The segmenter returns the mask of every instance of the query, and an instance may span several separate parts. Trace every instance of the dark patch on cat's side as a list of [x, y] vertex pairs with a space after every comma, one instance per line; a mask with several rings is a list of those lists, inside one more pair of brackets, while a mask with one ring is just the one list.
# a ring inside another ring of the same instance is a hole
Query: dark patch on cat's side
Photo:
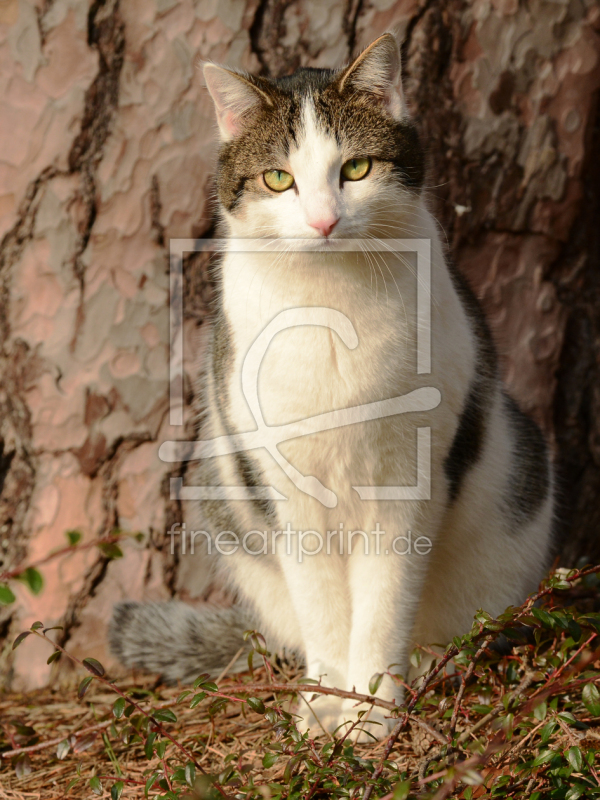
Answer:
[[[230, 531], [241, 537], [244, 531], [244, 524], [236, 512], [235, 507], [224, 500], [201, 500], [202, 515], [210, 522], [213, 535], [217, 535], [223, 531]], [[216, 463], [216, 459], [203, 459], [195, 469], [192, 474], [194, 485], [207, 486], [223, 486], [223, 480]], [[195, 544], [197, 548], [199, 543], [201, 550], [205, 545], [205, 537], [201, 537]]]
[[448, 267], [452, 281], [475, 338], [477, 354], [476, 361], [476, 376], [467, 396], [451, 448], [444, 462], [444, 468], [449, 484], [449, 502], [454, 502], [458, 496], [465, 475], [477, 462], [481, 455], [490, 411], [497, 385], [498, 367], [497, 355], [491, 332], [479, 301], [465, 278], [449, 258]]
[[302, 123], [302, 110], [305, 99], [312, 96], [318, 123], [340, 142], [344, 141], [352, 152], [373, 158], [379, 164], [382, 174], [410, 189], [420, 189], [424, 179], [424, 154], [414, 125], [408, 120], [399, 121], [392, 118], [370, 93], [357, 91], [350, 82], [340, 91], [337, 86], [344, 71], [302, 68], [292, 75], [273, 80], [249, 76], [249, 81], [260, 89], [260, 101], [245, 122], [244, 130], [235, 138], [222, 146], [218, 159], [217, 188], [221, 203], [230, 212], [236, 213], [245, 194], [265, 195], [266, 189], [255, 179], [267, 170], [275, 168], [289, 153], [291, 143], [296, 144]]
[[511, 468], [505, 502], [508, 511], [515, 523], [521, 524], [533, 518], [547, 498], [550, 486], [547, 446], [541, 430], [535, 422], [521, 410], [515, 401], [508, 394], [503, 394], [504, 405], [515, 443], [513, 448]]
[[[237, 468], [245, 486], [251, 489], [264, 486], [264, 482], [262, 473], [255, 460], [250, 458], [246, 453], [239, 451], [235, 453]], [[276, 517], [273, 502], [265, 498], [261, 498], [255, 497], [252, 501], [264, 515], [267, 522], [273, 529], [275, 526]]]
[[458, 496], [466, 473], [476, 464], [482, 453], [486, 427], [486, 416], [484, 409], [486, 401], [485, 392], [480, 382], [475, 382], [469, 391], [450, 450], [444, 461], [444, 469], [449, 485], [448, 489], [450, 502], [454, 502]]
[[460, 272], [452, 260], [448, 258], [448, 269], [454, 286], [476, 341], [476, 376], [465, 402], [451, 448], [444, 462], [444, 468], [449, 484], [449, 502], [454, 502], [458, 496], [465, 475], [477, 462], [481, 454], [489, 417], [498, 379], [498, 360], [493, 338], [481, 305], [466, 279]]

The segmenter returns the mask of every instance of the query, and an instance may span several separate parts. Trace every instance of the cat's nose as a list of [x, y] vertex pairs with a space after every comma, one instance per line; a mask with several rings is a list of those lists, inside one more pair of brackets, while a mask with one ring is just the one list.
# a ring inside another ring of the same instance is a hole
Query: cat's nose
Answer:
[[325, 237], [329, 236], [335, 227], [339, 220], [339, 218], [328, 217], [319, 219], [313, 222], [309, 222], [310, 226], [319, 231], [322, 236]]

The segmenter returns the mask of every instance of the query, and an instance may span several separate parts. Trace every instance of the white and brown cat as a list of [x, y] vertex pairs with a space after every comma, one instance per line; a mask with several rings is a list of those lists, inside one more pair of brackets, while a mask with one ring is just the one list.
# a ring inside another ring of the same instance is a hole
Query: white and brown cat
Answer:
[[[339, 70], [303, 69], [275, 81], [207, 63], [203, 71], [214, 102], [221, 139], [217, 183], [222, 231], [230, 242], [220, 262], [211, 354], [205, 367], [202, 439], [255, 430], [256, 422], [241, 384], [244, 359], [258, 336], [281, 314], [295, 308], [294, 324], [276, 333], [251, 377], [257, 384], [261, 411], [267, 426], [279, 426], [408, 394], [424, 387], [437, 388], [442, 398], [436, 407], [356, 422], [281, 441], [276, 455], [264, 447], [205, 460], [196, 472], [197, 484], [269, 486], [285, 498], [190, 502], [187, 517], [192, 526], [234, 532], [294, 530], [296, 536], [277, 536], [267, 552], [252, 556], [243, 549], [219, 560], [240, 604], [199, 614], [181, 603], [119, 604], [111, 628], [111, 645], [124, 663], [160, 672], [169, 680], [190, 680], [202, 671], [217, 672], [239, 651], [244, 628], [261, 629], [271, 649], [289, 648], [303, 657], [307, 676], [324, 684], [367, 693], [371, 676], [393, 669], [405, 674], [414, 643], [441, 644], [470, 629], [477, 608], [496, 615], [534, 590], [548, 561], [553, 513], [553, 478], [546, 447], [538, 427], [518, 409], [503, 388], [489, 331], [473, 294], [446, 260], [436, 224], [423, 197], [424, 155], [402, 94], [399, 49], [394, 36], [385, 33], [348, 66]], [[410, 252], [368, 252], [367, 244], [397, 239], [428, 240], [431, 247], [431, 371], [420, 375], [417, 368], [417, 264]], [[354, 703], [323, 697], [314, 703], [316, 718], [331, 731], [355, 719], [361, 708]], [[298, 531], [314, 531], [312, 549], [338, 529], [366, 532], [352, 538], [352, 552], [337, 545], [300, 559]], [[427, 486], [412, 499], [364, 499], [355, 487], [417, 486]], [[287, 240], [280, 252], [241, 252], [234, 242], [257, 239]], [[375, 708], [363, 727], [375, 737], [386, 735], [391, 720]], [[417, 458], [417, 429], [429, 429], [430, 454], [427, 475]], [[350, 326], [357, 340], [350, 347], [327, 321], [327, 310]], [[418, 552], [393, 544], [409, 533], [432, 543]], [[387, 675], [377, 694], [401, 702], [401, 691]], [[319, 730], [314, 715], [301, 707], [304, 727]], [[335, 242], [354, 240], [354, 250], [340, 253]], [[309, 485], [280, 467], [284, 459]], [[326, 487], [325, 502], [314, 487]]]

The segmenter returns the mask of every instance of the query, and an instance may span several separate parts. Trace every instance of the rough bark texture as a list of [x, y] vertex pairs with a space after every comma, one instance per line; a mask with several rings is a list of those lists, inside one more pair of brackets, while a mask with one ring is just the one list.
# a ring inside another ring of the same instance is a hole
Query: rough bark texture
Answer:
[[[0, 608], [0, 635], [7, 636], [0, 671], [13, 688], [41, 685], [50, 678], [46, 649], [33, 640], [10, 656], [8, 644], [17, 631], [37, 620], [66, 626], [63, 637], [74, 652], [104, 658], [106, 622], [115, 599], [193, 596], [192, 562], [178, 564], [167, 552], [165, 530], [181, 517], [181, 509], [168, 498], [169, 468], [156, 455], [162, 440], [186, 436], [183, 429], [168, 426], [168, 239], [204, 235], [211, 231], [210, 191], [215, 149], [212, 109], [195, 66], [199, 59], [210, 59], [277, 76], [302, 65], [338, 66], [384, 30], [393, 28], [402, 36], [406, 91], [430, 154], [429, 196], [446, 232], [450, 253], [480, 295], [496, 336], [507, 381], [518, 399], [539, 420], [555, 444], [562, 483], [560, 547], [565, 564], [586, 556], [600, 561], [600, 261], [597, 97], [600, 84], [600, 8], [591, 0], [445, 0], [96, 0], [89, 6], [79, 0], [0, 1], [0, 568], [38, 559], [65, 542], [65, 531], [78, 528], [89, 539], [117, 527], [144, 532], [145, 542], [126, 544], [124, 559], [108, 561], [94, 549], [45, 566], [46, 590], [37, 598], [20, 589], [16, 605]], [[188, 357], [196, 349], [211, 290], [202, 260], [187, 260], [184, 348]]]

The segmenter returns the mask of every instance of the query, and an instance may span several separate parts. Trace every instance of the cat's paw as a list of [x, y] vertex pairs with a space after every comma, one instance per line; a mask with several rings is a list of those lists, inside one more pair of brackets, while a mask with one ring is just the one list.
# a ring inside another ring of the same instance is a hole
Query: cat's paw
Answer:
[[305, 701], [296, 713], [303, 718], [297, 721], [298, 730], [302, 733], [309, 732], [312, 737], [319, 737], [325, 733], [341, 738], [347, 735], [348, 740], [359, 743], [368, 743], [387, 738], [397, 720], [389, 717], [389, 713], [383, 709], [364, 704], [358, 704], [352, 700], [342, 701], [339, 697], [329, 696], [322, 696], [310, 702], [310, 709]]
[[342, 699], [336, 696], [321, 695], [310, 700], [303, 695], [296, 713], [303, 718], [297, 721], [298, 730], [302, 733], [309, 731], [312, 738], [327, 734], [333, 734], [343, 721], [341, 713], [342, 709]]
[[367, 743], [386, 738], [390, 733], [397, 720], [392, 718], [387, 710], [366, 704], [358, 704], [353, 700], [346, 700], [342, 705], [341, 716], [344, 724], [338, 729], [338, 735], [342, 736], [346, 734], [353, 723], [357, 723], [348, 734], [348, 739], [358, 743]]

